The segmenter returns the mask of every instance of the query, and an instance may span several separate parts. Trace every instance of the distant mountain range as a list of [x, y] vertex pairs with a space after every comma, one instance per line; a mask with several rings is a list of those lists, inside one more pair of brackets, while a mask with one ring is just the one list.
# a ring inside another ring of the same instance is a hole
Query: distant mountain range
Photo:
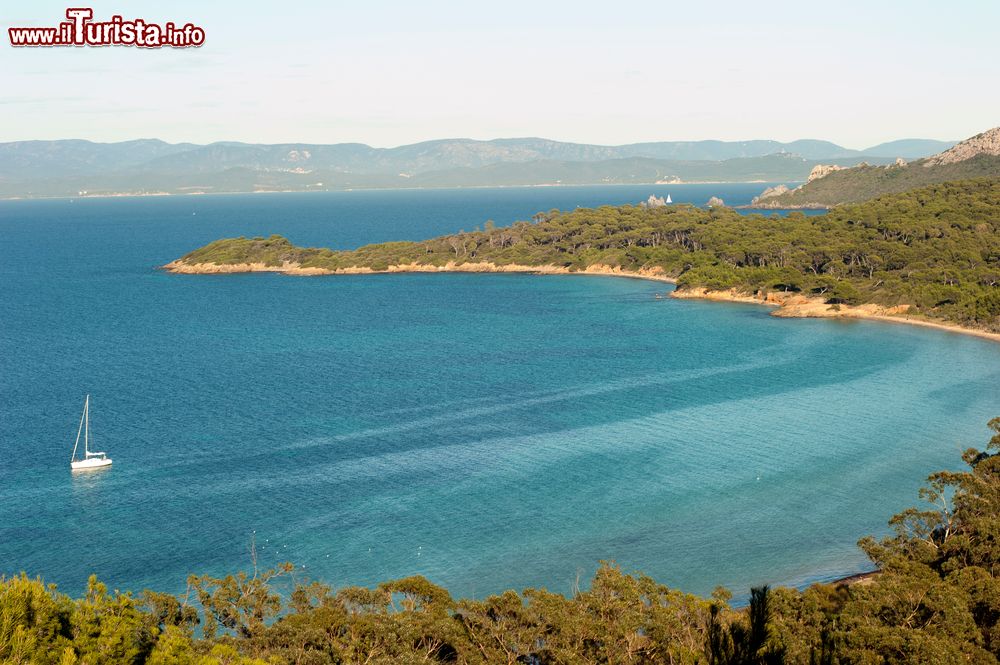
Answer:
[[1000, 126], [969, 138], [937, 154], [907, 163], [902, 160], [885, 166], [866, 164], [844, 169], [825, 167], [814, 168], [807, 182], [793, 190], [780, 187], [768, 190], [754, 201], [753, 206], [765, 208], [819, 208], [863, 201], [886, 194], [898, 193], [925, 186], [950, 181], [981, 177], [1000, 178]]
[[785, 143], [768, 140], [733, 142], [716, 141], [658, 142], [612, 146], [566, 143], [537, 138], [484, 140], [444, 139], [391, 148], [375, 148], [362, 144], [253, 144], [226, 142], [201, 145], [187, 143], [171, 144], [153, 139], [109, 143], [69, 140], [0, 143], [0, 198], [116, 194], [330, 190], [383, 187], [389, 188], [669, 182], [692, 181], [804, 181], [816, 164], [852, 164], [862, 159], [881, 165], [897, 158], [924, 157], [951, 147], [955, 143], [918, 139], [894, 141], [858, 151], [820, 140], [802, 140]]

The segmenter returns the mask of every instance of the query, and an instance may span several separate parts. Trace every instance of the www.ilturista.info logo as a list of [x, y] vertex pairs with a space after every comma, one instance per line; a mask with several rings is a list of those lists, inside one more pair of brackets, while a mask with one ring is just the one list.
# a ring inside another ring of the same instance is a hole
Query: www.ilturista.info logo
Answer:
[[111, 20], [100, 22], [92, 21], [94, 11], [90, 8], [67, 8], [66, 15], [67, 20], [54, 27], [10, 27], [8, 31], [11, 45], [17, 47], [96, 46], [132, 46], [148, 48], [170, 47], [175, 48], [198, 47], [205, 43], [205, 29], [190, 23], [180, 26], [172, 22], [159, 24], [140, 19], [125, 20], [119, 15], [112, 16]]

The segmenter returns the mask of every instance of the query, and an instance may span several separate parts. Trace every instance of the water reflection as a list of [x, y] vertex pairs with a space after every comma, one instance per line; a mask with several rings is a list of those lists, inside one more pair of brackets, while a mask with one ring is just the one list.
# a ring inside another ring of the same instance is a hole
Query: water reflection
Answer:
[[100, 493], [101, 488], [105, 486], [109, 481], [109, 474], [111, 467], [98, 467], [90, 469], [71, 470], [73, 496], [75, 500], [79, 500], [88, 503], [96, 498]]

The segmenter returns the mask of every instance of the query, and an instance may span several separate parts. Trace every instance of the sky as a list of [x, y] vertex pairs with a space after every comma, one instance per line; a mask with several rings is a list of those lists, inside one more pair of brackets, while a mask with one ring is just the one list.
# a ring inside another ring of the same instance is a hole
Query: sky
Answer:
[[385, 147], [441, 138], [542, 137], [565, 141], [614, 145], [645, 141], [821, 138], [855, 149], [899, 138], [961, 139], [1000, 124], [999, 40], [1000, 4], [997, 0], [784, 2], [532, 1], [481, 2], [297, 0], [270, 2], [101, 0], [90, 5], [76, 0], [68, 6], [93, 6], [96, 21], [117, 15], [157, 22], [193, 23], [206, 29], [206, 44], [195, 49], [83, 48], [12, 48], [6, 35], [8, 26], [53, 26], [64, 20], [67, 4], [41, 0], [5, 0], [0, 7], [0, 141], [77, 138], [99, 141], [157, 138], [172, 142], [359, 142]]

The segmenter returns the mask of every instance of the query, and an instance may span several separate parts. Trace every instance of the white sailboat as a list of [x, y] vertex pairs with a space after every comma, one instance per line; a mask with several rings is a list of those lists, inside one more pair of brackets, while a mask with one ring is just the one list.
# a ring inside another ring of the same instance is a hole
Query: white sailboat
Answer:
[[[86, 397], [84, 408], [79, 427], [71, 459], [71, 467], [72, 471], [94, 469], [112, 465], [112, 460], [108, 458], [105, 452], [95, 452], [89, 450], [89, 393]], [[84, 438], [84, 455], [82, 459], [76, 459], [76, 454], [81, 435], [82, 434]]]
[[666, 204], [671, 204], [673, 203], [671, 197], [669, 193], [668, 194], [665, 201]]

